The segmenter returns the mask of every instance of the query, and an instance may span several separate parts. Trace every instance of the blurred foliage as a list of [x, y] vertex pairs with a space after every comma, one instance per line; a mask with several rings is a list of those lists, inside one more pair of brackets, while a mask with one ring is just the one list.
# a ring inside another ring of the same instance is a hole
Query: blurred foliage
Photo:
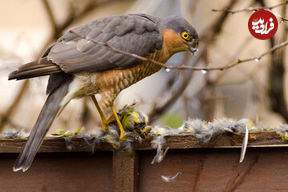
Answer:
[[177, 128], [181, 126], [182, 125], [184, 120], [181, 116], [176, 113], [166, 113], [166, 114], [162, 116], [161, 120], [165, 126], [168, 126], [172, 128]]

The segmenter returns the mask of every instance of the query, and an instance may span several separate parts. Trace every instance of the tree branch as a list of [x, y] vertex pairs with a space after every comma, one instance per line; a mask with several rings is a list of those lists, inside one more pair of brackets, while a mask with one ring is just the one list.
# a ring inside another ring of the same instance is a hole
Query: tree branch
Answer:
[[[76, 19], [80, 19], [82, 18], [91, 12], [97, 7], [104, 3], [108, 2], [112, 2], [110, 1], [104, 1], [100, 3], [96, 2], [97, 1], [92, 1], [77, 15], [75, 15], [72, 11], [66, 20], [62, 25], [58, 25], [54, 16], [53, 11], [48, 1], [49, 0], [43, 0], [42, 2], [48, 16], [51, 25], [52, 31], [52, 33], [40, 52], [39, 57], [40, 57], [50, 43], [55, 40], [61, 35], [63, 30], [73, 23]], [[25, 80], [20, 89], [15, 99], [2, 116], [1, 114], [0, 125], [0, 133], [4, 131], [3, 130], [9, 121], [9, 117], [14, 113], [21, 101], [26, 91], [28, 90], [29, 80]]]
[[[212, 11], [217, 12], [227, 12], [233, 14], [241, 12], [251, 12], [260, 10], [264, 9], [266, 10], [270, 10], [270, 11], [274, 9], [275, 8], [286, 5], [287, 3], [288, 5], [288, 0], [286, 0], [286, 1], [272, 6], [266, 7], [249, 7], [236, 10], [226, 9], [212, 9]], [[282, 21], [288, 21], [288, 19], [281, 16], [275, 13], [274, 14]]]
[[[61, 36], [63, 31], [73, 23], [84, 18], [84, 17], [92, 12], [96, 8], [101, 6], [105, 4], [106, 3], [111, 3], [111, 0], [101, 1], [100, 2], [96, 1], [91, 1], [86, 5], [84, 9], [77, 14], [75, 14], [75, 12], [71, 4], [70, 12], [68, 16], [64, 22], [61, 25], [57, 24], [56, 20], [54, 16], [52, 8], [51, 8], [49, 3], [48, 0], [43, 0], [43, 5], [49, 18], [51, 25], [52, 31], [53, 29], [52, 33], [49, 38], [44, 45], [43, 48], [40, 53], [43, 53], [49, 45], [52, 42], [56, 40]], [[116, 1], [118, 0], [114, 0], [112, 1]]]
[[[271, 110], [279, 114], [288, 122], [288, 114], [287, 105], [285, 97], [285, 54], [287, 54], [287, 51], [282, 50], [278, 52], [273, 52], [271, 55], [271, 63], [269, 73], [268, 90], [268, 94], [270, 101], [269, 103], [270, 105]], [[287, 30], [282, 29], [282, 35], [281, 33], [280, 41], [286, 41], [280, 44], [283, 44], [286, 42], [286, 45], [288, 41], [287, 38]], [[270, 38], [270, 47], [274, 46], [275, 42], [275, 37]], [[284, 6], [282, 12], [285, 13], [287, 8], [287, 5], [285, 8]]]
[[246, 62], [254, 61], [258, 62], [265, 56], [275, 51], [288, 45], [288, 41], [283, 42], [273, 47], [267, 51], [263, 53], [258, 56], [244, 59], [239, 59], [236, 61], [228, 65], [220, 67], [197, 67], [185, 65], [177, 65], [175, 66], [171, 65], [167, 65], [164, 63], [148, 58], [144, 57], [115, 48], [107, 43], [108, 42], [103, 42], [97, 41], [94, 39], [89, 39], [85, 36], [84, 36], [79, 33], [74, 31], [75, 30], [70, 30], [69, 32], [74, 34], [81, 38], [93, 43], [96, 44], [107, 47], [107, 48], [116, 53], [119, 53], [128, 56], [133, 57], [142, 61], [149, 62], [160, 66], [166, 69], [188, 70], [197, 71], [209, 71], [220, 70], [220, 71], [229, 69], [243, 63], [248, 63]]
[[[150, 123], [154, 121], [161, 115], [171, 107], [173, 106], [173, 105], [180, 97], [186, 89], [190, 82], [192, 78], [192, 72], [194, 71], [190, 71], [189, 73], [185, 75], [183, 80], [180, 86], [177, 91], [173, 93], [173, 94], [165, 103], [160, 106], [157, 106], [154, 102], [154, 107], [151, 111], [149, 115]], [[227, 19], [228, 13], [224, 13], [213, 23], [212, 24], [212, 25], [208, 27], [207, 31], [204, 35], [206, 40], [202, 49], [201, 48], [198, 54], [197, 53], [198, 58], [193, 58], [191, 66], [192, 65], [193, 66], [197, 64], [199, 60], [206, 56], [206, 53], [209, 46], [215, 42], [218, 33], [219, 34], [220, 33], [226, 19]], [[227, 6], [225, 7], [231, 9], [229, 8], [233, 7], [236, 2], [235, 0], [231, 0]]]
[[21, 87], [14, 100], [3, 115], [1, 115], [0, 124], [0, 133], [2, 133], [6, 125], [9, 121], [9, 118], [14, 112], [17, 108], [25, 93], [29, 85], [29, 80], [25, 80], [21, 86]]
[[58, 31], [58, 28], [56, 20], [53, 14], [52, 8], [51, 8], [49, 3], [48, 0], [43, 0], [42, 3], [43, 1], [43, 5], [45, 9], [50, 22], [53, 33], [52, 37], [53, 36], [55, 36]]

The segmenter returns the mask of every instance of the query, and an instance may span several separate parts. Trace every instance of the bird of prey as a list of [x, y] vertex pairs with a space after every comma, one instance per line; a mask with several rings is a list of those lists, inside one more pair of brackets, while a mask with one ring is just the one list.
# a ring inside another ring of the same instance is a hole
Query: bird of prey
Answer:
[[[40, 59], [23, 65], [9, 75], [9, 80], [14, 79], [18, 80], [36, 77], [40, 76], [49, 75], [47, 90], [48, 97], [33, 128], [22, 152], [17, 159], [13, 168], [14, 171], [25, 171], [30, 167], [37, 152], [56, 115], [68, 104], [71, 99], [87, 96], [91, 96], [96, 107], [101, 117], [103, 132], [111, 120], [116, 119], [120, 132], [120, 139], [124, 139], [124, 130], [113, 106], [113, 102], [120, 91], [160, 70], [162, 67], [150, 61], [153, 60], [164, 63], [175, 53], [183, 51], [187, 51], [196, 52], [199, 38], [196, 31], [184, 18], [177, 16], [170, 16], [163, 19], [145, 14], [128, 14], [126, 15], [117, 15], [100, 18], [86, 24], [75, 27], [67, 31], [53, 44], [48, 48]], [[111, 109], [113, 115], [109, 120], [102, 111], [107, 109]], [[105, 44], [132, 55], [129, 55], [118, 52], [104, 45]], [[138, 55], [149, 59], [145, 61], [133, 56]], [[101, 99], [97, 101], [94, 95], [99, 94]], [[102, 44], [98, 44], [94, 42], [102, 42]]]

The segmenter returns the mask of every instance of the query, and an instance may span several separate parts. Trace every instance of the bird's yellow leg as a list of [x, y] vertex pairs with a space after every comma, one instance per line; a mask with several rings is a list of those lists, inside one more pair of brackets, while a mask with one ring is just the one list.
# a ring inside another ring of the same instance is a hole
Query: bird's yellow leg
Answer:
[[120, 130], [120, 140], [125, 140], [124, 136], [124, 132], [125, 132], [120, 120], [115, 109], [113, 105], [112, 105], [111, 109], [116, 120], [119, 128]]
[[102, 122], [102, 130], [105, 131], [106, 131], [107, 125], [108, 125], [110, 121], [106, 119], [104, 114], [99, 105], [95, 97], [95, 95], [92, 95], [91, 97], [100, 115]]
[[113, 121], [115, 117], [114, 118], [114, 114], [112, 114], [107, 120], [109, 123]]

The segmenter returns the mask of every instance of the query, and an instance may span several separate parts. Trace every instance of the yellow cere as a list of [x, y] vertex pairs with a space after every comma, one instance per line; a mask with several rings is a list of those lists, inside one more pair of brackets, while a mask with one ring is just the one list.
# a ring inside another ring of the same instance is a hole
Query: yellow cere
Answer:
[[191, 38], [188, 32], [182, 32], [181, 34], [182, 38], [186, 40], [190, 40]]

